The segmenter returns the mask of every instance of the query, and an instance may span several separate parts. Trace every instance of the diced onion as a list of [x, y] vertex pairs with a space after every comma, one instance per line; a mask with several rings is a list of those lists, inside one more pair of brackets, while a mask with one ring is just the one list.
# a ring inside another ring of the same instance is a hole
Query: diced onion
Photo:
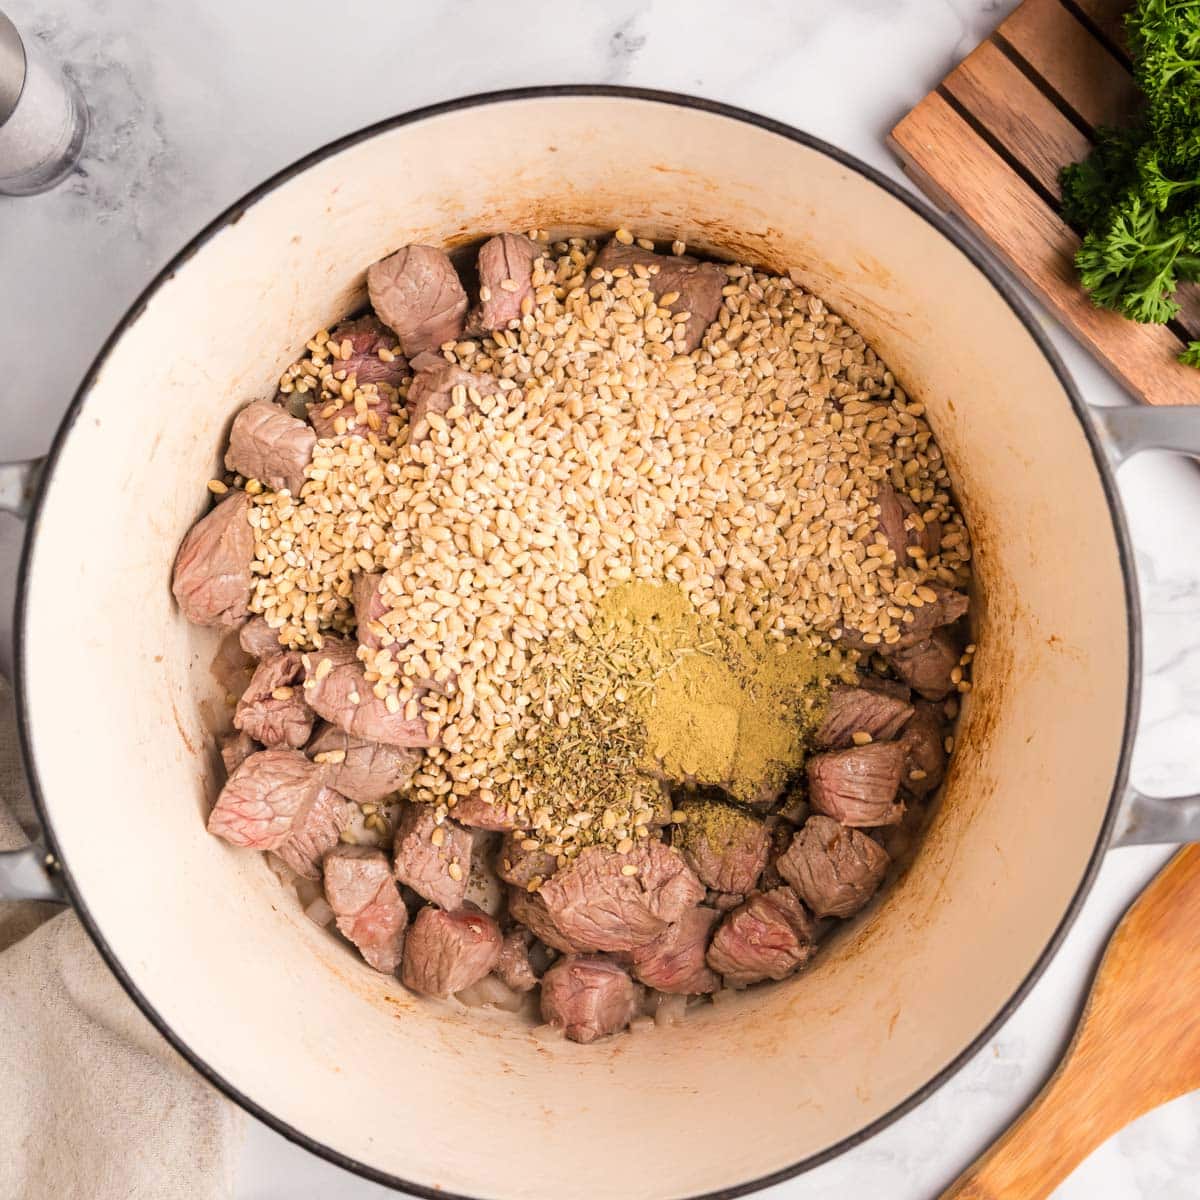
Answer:
[[468, 1007], [492, 1006], [507, 1012], [517, 1012], [523, 1007], [524, 997], [510, 988], [494, 974], [490, 974], [472, 986], [456, 994], [458, 999]]
[[210, 668], [213, 676], [230, 695], [240, 698], [248, 684], [256, 664], [254, 659], [241, 648], [238, 630], [233, 630], [222, 639]]
[[681, 1024], [685, 1018], [686, 1000], [685, 995], [660, 994], [654, 1018], [655, 1024], [660, 1027], [671, 1026]]
[[320, 882], [293, 875], [293, 888], [301, 906], [305, 908], [318, 898], [324, 898], [323, 888]]
[[267, 852], [265, 857], [269, 868], [283, 886], [290, 886], [294, 885], [298, 877], [286, 863], [275, 854]]
[[328, 925], [334, 920], [334, 913], [330, 906], [323, 896], [317, 896], [304, 910], [306, 916], [317, 925], [323, 927]]
[[465, 988], [454, 994], [454, 998], [464, 1005], [469, 1008], [481, 1006], [484, 1002], [481, 996], [479, 982]]
[[480, 984], [485, 996], [485, 1001], [506, 1012], [517, 1012], [523, 1007], [524, 1001], [523, 995], [508, 987], [501, 979], [494, 975], [489, 975]]

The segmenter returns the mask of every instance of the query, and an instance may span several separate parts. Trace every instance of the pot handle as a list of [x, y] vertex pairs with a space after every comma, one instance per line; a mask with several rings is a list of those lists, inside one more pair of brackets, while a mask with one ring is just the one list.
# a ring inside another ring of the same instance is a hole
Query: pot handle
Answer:
[[[37, 900], [63, 903], [67, 902], [61, 882], [61, 871], [57, 859], [38, 841], [17, 850], [0, 852], [0, 900]], [[42, 459], [17, 463], [0, 463], [0, 512], [7, 512], [22, 521], [28, 516], [44, 463]], [[1, 657], [8, 662], [12, 658], [7, 652]]]
[[[16, 562], [23, 537], [20, 533], [14, 539], [10, 522], [0, 522], [0, 676], [10, 677], [13, 661], [12, 631], [15, 624], [15, 589], [18, 572]], [[44, 458], [21, 462], [0, 462], [0, 518], [6, 515], [24, 523], [32, 510], [35, 492], [45, 463]]]
[[6, 900], [21, 901], [35, 900], [63, 904], [69, 903], [61, 882], [61, 868], [55, 856], [39, 843], [35, 842], [19, 850], [0, 852], [0, 903]]
[[[1092, 420], [1109, 459], [1115, 467], [1143, 450], [1165, 450], [1200, 458], [1200, 409], [1189, 406], [1157, 407], [1130, 405], [1113, 407], [1091, 406]], [[1111, 845], [1116, 846], [1200, 842], [1200, 795], [1181, 797], [1150, 796], [1127, 784], [1123, 795]]]
[[38, 483], [45, 463], [45, 459], [34, 459], [29, 461], [0, 463], [0, 510], [23, 520], [29, 515]]

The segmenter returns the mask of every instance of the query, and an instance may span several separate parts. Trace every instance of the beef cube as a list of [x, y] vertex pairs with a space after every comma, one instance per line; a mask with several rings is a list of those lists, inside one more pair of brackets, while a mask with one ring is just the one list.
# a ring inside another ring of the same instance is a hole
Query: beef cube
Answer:
[[426, 416], [431, 413], [445, 415], [453, 405], [455, 388], [462, 388], [467, 403], [475, 403], [480, 398], [495, 394], [499, 389], [496, 380], [490, 375], [473, 373], [449, 362], [439, 354], [429, 352], [419, 355], [412, 363], [414, 374], [408, 393], [409, 435], [411, 441], [416, 442], [428, 436], [431, 428]]
[[688, 908], [698, 904], [705, 894], [703, 886], [681, 856], [657, 840], [649, 840], [625, 854], [600, 846], [590, 846], [541, 885], [539, 892], [555, 925], [572, 941], [591, 950], [626, 951], [655, 939]]
[[341, 832], [348, 826], [352, 815], [351, 807], [341, 795], [329, 787], [321, 787], [312, 807], [295, 826], [289, 837], [273, 852], [298, 875], [308, 879], [320, 879], [324, 856], [339, 844]]
[[831, 689], [821, 722], [814, 734], [814, 743], [825, 748], [843, 748], [852, 744], [854, 733], [865, 732], [874, 740], [889, 740], [895, 737], [914, 711], [910, 705], [892, 696], [869, 688], [839, 685]]
[[304, 671], [299, 651], [288, 651], [275, 654], [262, 660], [237, 705], [233, 720], [234, 726], [269, 748], [302, 748], [311, 736], [314, 715], [304, 698], [303, 688], [299, 684]]
[[515, 827], [515, 810], [499, 801], [489, 792], [490, 799], [483, 796], [479, 790], [459, 798], [453, 809], [453, 816], [460, 824], [473, 828], [496, 832], [512, 831]]
[[886, 655], [888, 663], [897, 674], [920, 695], [929, 700], [941, 700], [953, 690], [955, 685], [951, 677], [953, 670], [959, 665], [960, 651], [958, 641], [948, 630], [938, 629], [925, 640], [898, 649], [888, 648]]
[[248, 686], [257, 664], [256, 660], [242, 648], [239, 638], [239, 630], [235, 627], [230, 629], [221, 637], [210, 667], [211, 675], [234, 701], [242, 695]]
[[354, 577], [352, 596], [359, 644], [375, 651], [385, 644], [392, 644], [396, 640], [379, 621], [391, 609], [390, 592], [384, 588], [385, 575], [381, 573], [364, 573]]
[[789, 847], [797, 827], [802, 821], [796, 822], [777, 817], [770, 817], [767, 822], [769, 845], [766, 865], [758, 881], [758, 890], [766, 891], [781, 885], [785, 882], [778, 869], [779, 860]]
[[[338, 344], [339, 352], [349, 342], [349, 357], [333, 359], [329, 365], [336, 374], [344, 372], [347, 380], [352, 379], [360, 391], [356, 399], [365, 402], [366, 408], [363, 413], [339, 394], [310, 401], [307, 406], [307, 417], [319, 439], [332, 439], [340, 436], [337, 424], [341, 419], [343, 433], [364, 435], [369, 430], [385, 429], [388, 419], [396, 409], [397, 388], [410, 376], [407, 362], [399, 350], [396, 337], [371, 314], [339, 325], [330, 333], [330, 339]], [[391, 354], [391, 361], [385, 361], [379, 357], [380, 348]]]
[[720, 979], [706, 964], [705, 957], [713, 928], [721, 914], [713, 908], [698, 906], [687, 910], [654, 941], [632, 951], [632, 971], [638, 980], [662, 992], [684, 994], [708, 994], [720, 988]]
[[494, 969], [500, 955], [502, 940], [499, 928], [492, 918], [471, 906], [452, 913], [428, 906], [419, 912], [408, 934], [404, 950], [401, 978], [405, 986], [418, 993], [443, 997], [462, 991], [480, 981]]
[[932, 632], [957, 621], [968, 611], [969, 599], [965, 593], [944, 587], [933, 587], [936, 599], [917, 608], [907, 608], [901, 625], [902, 633], [898, 641], [876, 647], [882, 653], [890, 658], [897, 652], [914, 646], [928, 639]]
[[641, 999], [641, 990], [622, 967], [611, 960], [589, 956], [566, 958], [553, 966], [543, 976], [541, 998], [542, 1017], [548, 1024], [562, 1029], [569, 1040], [586, 1044], [625, 1029], [638, 1011]]
[[880, 885], [889, 864], [889, 857], [885, 850], [869, 836], [823, 815], [813, 815], [793, 839], [789, 848], [777, 863], [780, 873], [817, 917], [832, 916], [846, 918], [859, 911], [871, 898]]
[[905, 757], [905, 748], [898, 743], [881, 742], [815, 755], [806, 765], [812, 809], [848, 825], [862, 827], [875, 827], [897, 823], [903, 817], [904, 805], [896, 800]]
[[746, 893], [753, 889], [766, 863], [769, 842], [766, 827], [762, 820], [734, 806], [709, 799], [684, 800], [679, 807], [687, 819], [674, 830], [673, 843], [681, 852], [685, 861], [704, 885], [717, 891], [731, 893]]
[[318, 771], [302, 754], [288, 750], [267, 750], [250, 755], [234, 772], [219, 795], [208, 821], [208, 831], [234, 844], [261, 850], [274, 850], [287, 838], [300, 812], [312, 806], [318, 793], [324, 785]]
[[517, 992], [527, 992], [538, 986], [538, 978], [531, 962], [529, 951], [531, 935], [527, 929], [515, 928], [504, 936], [499, 957], [495, 967], [495, 972], [506, 986]]
[[333, 848], [349, 820], [350, 810], [343, 797], [326, 786], [319, 771], [303, 754], [293, 750], [265, 750], [249, 756], [235, 771], [220, 793], [208, 821], [208, 831], [238, 846], [273, 851], [299, 875], [309, 878], [319, 878], [319, 862], [324, 853]]
[[864, 655], [869, 655], [878, 649], [878, 645], [869, 643], [865, 639], [866, 635], [850, 626], [838, 626], [832, 635], [839, 647], [856, 649]]
[[193, 526], [181, 543], [173, 568], [172, 592], [184, 616], [193, 623], [207, 626], [238, 625], [247, 615], [253, 580], [250, 566], [254, 559], [254, 536], [248, 518], [251, 501], [246, 493], [238, 491], [219, 503]]
[[509, 887], [508, 892], [508, 911], [512, 920], [527, 928], [540, 942], [563, 953], [577, 953], [585, 948], [567, 936], [558, 928], [550, 914], [545, 902], [537, 892], [529, 892], [525, 887]]
[[330, 786], [358, 804], [376, 803], [407, 786], [421, 761], [420, 753], [400, 747], [368, 741], [348, 734], [332, 725], [323, 724], [307, 747], [308, 756], [322, 766], [326, 780]]
[[255, 616], [242, 627], [238, 635], [241, 649], [255, 659], [261, 660], [282, 653], [284, 649], [279, 639], [278, 632], [269, 625], [264, 616]]
[[532, 840], [525, 833], [508, 833], [502, 840], [497, 856], [496, 873], [502, 880], [519, 888], [525, 888], [536, 879], [539, 883], [550, 877], [557, 869], [557, 857], [540, 848], [525, 849], [524, 842]]
[[459, 338], [463, 330], [468, 300], [453, 265], [445, 252], [432, 247], [413, 244], [370, 266], [367, 275], [368, 292], [372, 306], [380, 320], [397, 334], [403, 352], [409, 359]]
[[945, 743], [948, 727], [940, 706], [926, 701], [918, 701], [915, 706], [915, 713], [898, 740], [905, 750], [906, 755], [901, 778], [901, 787], [912, 795], [919, 798], [927, 796], [939, 787], [945, 775], [947, 758]]
[[369, 432], [384, 430], [390, 417], [397, 409], [394, 393], [381, 391], [377, 385], [360, 390], [356, 399], [366, 404], [363, 411], [339, 395], [313, 400], [306, 405], [306, 415], [318, 439], [328, 440], [351, 435], [366, 437]]
[[791, 888], [784, 886], [752, 894], [743, 905], [726, 915], [713, 937], [706, 958], [709, 967], [723, 977], [726, 986], [738, 988], [768, 979], [781, 981], [809, 959], [815, 950], [815, 924]]
[[909, 547], [919, 547], [927, 557], [936, 554], [940, 546], [942, 529], [939, 521], [925, 521], [920, 515], [916, 506], [909, 496], [894, 489], [890, 484], [884, 483], [879, 489], [876, 499], [879, 509], [878, 525], [886, 540], [890, 549], [894, 551], [900, 564], [907, 564], [911, 560], [907, 552]]
[[726, 913], [740, 906], [745, 900], [745, 896], [741, 894], [725, 893], [709, 891], [704, 902], [720, 913]]
[[228, 449], [225, 456], [225, 467], [250, 479], [256, 479], [274, 490], [286, 489], [297, 498], [305, 481], [305, 469], [311, 460], [317, 436], [307, 423], [292, 416], [283, 408], [268, 400], [260, 400], [252, 403], [237, 414], [232, 425]]
[[428, 734], [424, 721], [419, 716], [410, 720], [404, 714], [404, 707], [411, 694], [400, 693], [400, 708], [394, 712], [374, 694], [373, 685], [366, 681], [364, 664], [359, 660], [356, 645], [343, 639], [325, 637], [322, 649], [309, 652], [304, 689], [307, 703], [322, 718], [355, 737], [399, 747], [427, 747], [437, 744]]
[[472, 841], [472, 858], [471, 871], [468, 878], [467, 899], [498, 920], [506, 910], [506, 887], [495, 872], [493, 849], [500, 838], [486, 831], [467, 829]]
[[363, 846], [340, 846], [326, 854], [323, 864], [325, 897], [335, 915], [338, 930], [356, 946], [367, 963], [376, 970], [392, 975], [400, 965], [408, 914], [393, 877], [387, 856], [380, 850]]
[[795, 780], [772, 811], [771, 815], [797, 826], [802, 825], [809, 814], [810, 808], [807, 798], [805, 786], [801, 780]]
[[608, 272], [623, 268], [632, 276], [638, 276], [637, 267], [647, 268], [650, 273], [647, 280], [650, 290], [660, 302], [669, 294], [676, 297], [664, 306], [674, 314], [689, 312], [684, 339], [684, 352], [689, 353], [699, 346], [707, 329], [717, 317], [721, 306], [723, 289], [729, 280], [723, 267], [713, 262], [702, 262], [688, 256], [666, 256], [647, 251], [636, 245], [625, 245], [614, 238], [602, 248], [595, 261], [595, 267]]
[[[398, 346], [396, 337], [373, 315], [366, 315], [356, 319], [340, 323], [331, 331], [330, 338], [341, 349], [348, 340], [350, 353], [348, 357], [340, 357], [330, 362], [335, 372], [345, 371], [347, 379], [353, 377], [359, 387], [372, 384], [395, 389], [408, 377], [407, 364]], [[385, 361], [378, 356], [380, 348], [392, 354], [392, 361]]]
[[860, 676], [857, 687], [892, 698], [906, 705], [910, 704], [912, 699], [911, 690], [907, 685], [899, 681], [869, 673]]
[[738, 802], [758, 813], [767, 814], [781, 801], [787, 789], [788, 781], [788, 774], [781, 764], [770, 764], [756, 780], [753, 786], [737, 797]]
[[900, 626], [902, 631], [897, 640], [889, 643], [868, 643], [861, 632], [847, 627], [841, 629], [841, 643], [865, 653], [879, 652], [889, 657], [928, 639], [933, 631], [958, 620], [968, 611], [969, 599], [964, 593], [944, 587], [933, 587], [932, 591], [936, 593], [935, 599], [920, 606], [906, 608]]
[[247, 734], [239, 730], [225, 736], [222, 740], [220, 752], [225, 768], [227, 777], [233, 774], [240, 765], [249, 757], [263, 748]]
[[403, 808], [396, 831], [394, 847], [394, 869], [396, 878], [427, 899], [447, 910], [456, 910], [464, 904], [471, 867], [472, 835], [452, 821], [447, 820], [438, 825], [435, 820], [434, 806], [426, 803], [407, 803]]
[[534, 263], [542, 253], [541, 248], [529, 238], [518, 234], [505, 233], [490, 238], [480, 249], [477, 262], [480, 285], [480, 303], [468, 318], [468, 331], [473, 335], [507, 328], [511, 322], [521, 318], [524, 298], [533, 296], [532, 275]]

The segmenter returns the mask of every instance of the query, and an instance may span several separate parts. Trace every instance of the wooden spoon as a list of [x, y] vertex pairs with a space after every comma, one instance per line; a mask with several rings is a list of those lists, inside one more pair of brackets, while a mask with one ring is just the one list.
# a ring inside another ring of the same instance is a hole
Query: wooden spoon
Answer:
[[1200, 847], [1197, 843], [1178, 853], [1150, 884], [1121, 920], [1101, 961], [1075, 1035], [1055, 1073], [1013, 1126], [944, 1193], [941, 1200], [1042, 1200], [1091, 1152], [1120, 1128], [1151, 1109], [1200, 1086]]

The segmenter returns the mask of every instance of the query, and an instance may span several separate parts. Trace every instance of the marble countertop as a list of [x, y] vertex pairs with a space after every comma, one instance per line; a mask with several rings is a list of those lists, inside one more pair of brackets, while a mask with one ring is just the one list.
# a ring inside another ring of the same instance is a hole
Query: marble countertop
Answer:
[[[315, 146], [377, 119], [456, 95], [530, 83], [605, 82], [671, 88], [752, 108], [827, 138], [898, 179], [902, 175], [884, 143], [884, 132], [1005, 15], [1013, 0], [766, 0], [734, 7], [717, 0], [560, 1], [430, 0], [422, 5], [356, 0], [352, 16], [315, 0], [245, 0], [239, 5], [186, 5], [149, 0], [5, 0], [13, 20], [72, 66], [93, 109], [93, 131], [80, 172], [51, 194], [24, 200], [0, 199], [0, 351], [6, 385], [0, 393], [3, 460], [42, 454], [84, 370], [117, 319], [154, 272], [202, 225], [251, 186]], [[1000, 1133], [1039, 1087], [1061, 1050], [1097, 955], [1116, 919], [1168, 853], [1147, 847], [1110, 853], [1080, 919], [1047, 973], [993, 1041], [926, 1103], [856, 1150], [766, 1194], [782, 1200], [928, 1199]], [[1200, 671], [1200, 474], [1184, 462], [1149, 454], [1125, 467], [1120, 481], [1138, 554], [1146, 622], [1146, 687], [1133, 780], [1148, 791], [1200, 792]], [[1178, 1200], [1200, 1197], [1200, 1094], [1148, 1114], [1097, 1151], [1055, 1193], [1055, 1200]], [[270, 1200], [319, 1195], [329, 1200], [362, 1200], [394, 1194], [339, 1171], [249, 1120], [234, 1193], [238, 1200]], [[1088, 399], [1119, 403], [1123, 394], [1049, 317], [1042, 317]]]

